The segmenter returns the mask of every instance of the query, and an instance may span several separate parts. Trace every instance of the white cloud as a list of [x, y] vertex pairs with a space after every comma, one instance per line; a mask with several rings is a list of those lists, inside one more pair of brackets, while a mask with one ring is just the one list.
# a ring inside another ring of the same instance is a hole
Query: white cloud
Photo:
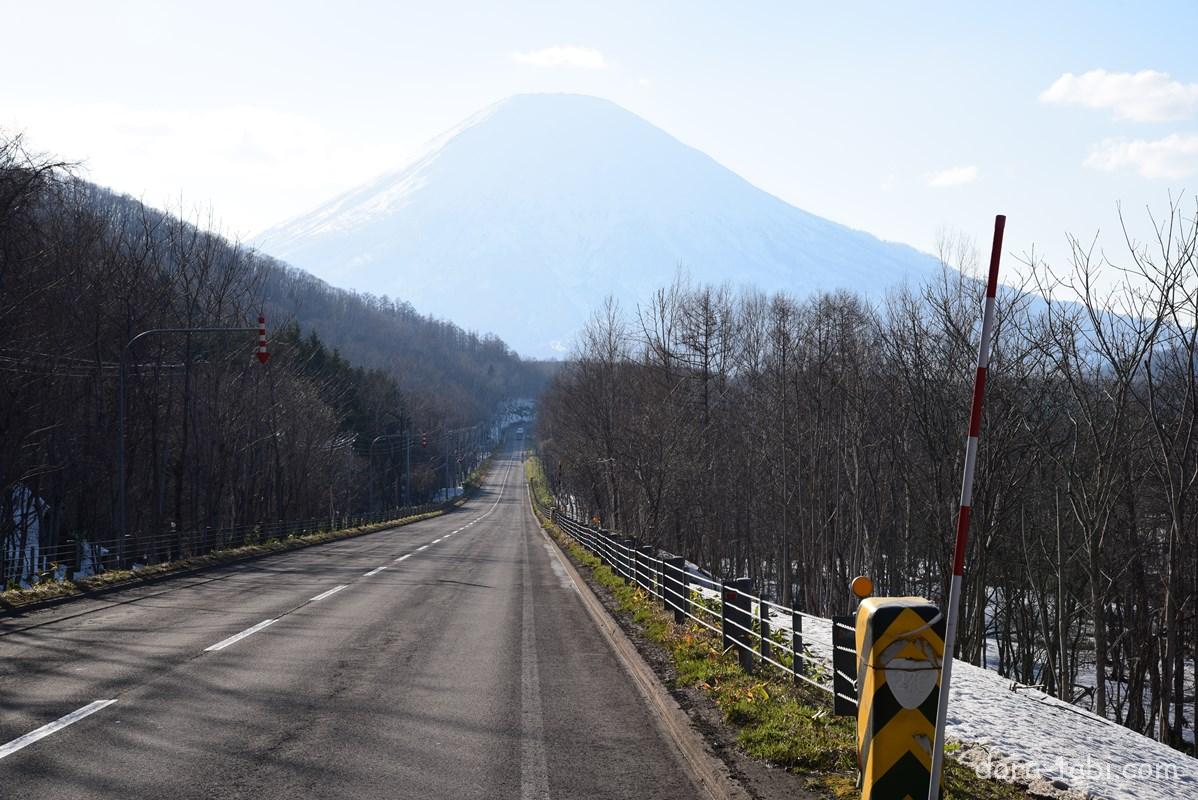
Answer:
[[934, 188], [949, 188], [964, 185], [975, 181], [979, 174], [976, 165], [954, 167], [926, 175], [925, 180], [928, 186]]
[[1170, 79], [1168, 74], [1152, 70], [1145, 70], [1134, 73], [1114, 73], [1096, 69], [1077, 75], [1065, 73], [1040, 95], [1041, 102], [1060, 105], [1078, 105], [1094, 109], [1110, 109], [1115, 118], [1140, 122], [1156, 122], [1185, 119], [1198, 110], [1198, 83], [1185, 84]]
[[570, 66], [589, 69], [605, 69], [608, 65], [602, 53], [594, 48], [573, 46], [552, 46], [540, 50], [524, 52], [511, 52], [511, 59], [517, 63], [543, 67]]
[[1134, 168], [1140, 176], [1147, 178], [1178, 179], [1183, 178], [1198, 172], [1198, 135], [1173, 134], [1162, 139], [1146, 140], [1107, 139], [1095, 145], [1085, 162], [1086, 166], [1106, 171], [1113, 171], [1126, 168]]
[[232, 106], [185, 110], [135, 107], [119, 104], [86, 104], [48, 103], [0, 110], [0, 129], [25, 133], [29, 148], [81, 164], [80, 176], [142, 199], [156, 207], [173, 207], [182, 202], [185, 214], [210, 207], [228, 234], [245, 235], [303, 211], [379, 171], [380, 165], [394, 163], [395, 156], [375, 147], [356, 146], [314, 117], [262, 107]]

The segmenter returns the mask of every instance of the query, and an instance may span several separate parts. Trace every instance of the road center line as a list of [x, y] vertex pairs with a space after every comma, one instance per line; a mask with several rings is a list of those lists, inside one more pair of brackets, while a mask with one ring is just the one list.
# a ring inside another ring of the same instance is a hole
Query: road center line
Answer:
[[35, 742], [52, 734], [116, 702], [116, 699], [95, 701], [31, 732], [0, 746], [0, 759], [12, 754]]
[[364, 577], [370, 577], [377, 574], [387, 568], [384, 564], [384, 566], [380, 566], [364, 574]]
[[427, 549], [428, 545], [423, 545], [417, 548], [417, 552]]
[[309, 599], [308, 602], [314, 602], [322, 600], [348, 587], [348, 585], [339, 585], [335, 587], [319, 594]]
[[394, 560], [396, 563], [404, 561], [413, 554], [409, 553], [396, 558]]
[[[261, 622], [211, 646], [205, 648], [205, 652], [221, 650], [267, 627], [277, 621], [277, 618], [272, 618]], [[312, 599], [314, 600], [321, 599], [345, 587], [346, 586], [340, 586]]]

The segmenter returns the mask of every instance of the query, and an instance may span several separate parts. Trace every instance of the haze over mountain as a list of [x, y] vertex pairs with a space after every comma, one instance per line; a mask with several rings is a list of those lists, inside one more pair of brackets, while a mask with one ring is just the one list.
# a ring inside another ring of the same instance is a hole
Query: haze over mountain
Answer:
[[544, 356], [563, 351], [589, 315], [609, 293], [631, 307], [671, 281], [680, 265], [694, 279], [804, 294], [817, 289], [850, 288], [872, 296], [905, 279], [922, 276], [937, 268], [936, 260], [905, 245], [890, 243], [805, 212], [759, 189], [699, 151], [684, 144], [638, 116], [604, 99], [577, 95], [517, 95], [485, 109], [431, 143], [422, 156], [259, 236], [256, 243], [266, 252], [338, 285], [407, 300], [421, 311], [448, 318], [468, 328], [496, 333], [525, 355]]

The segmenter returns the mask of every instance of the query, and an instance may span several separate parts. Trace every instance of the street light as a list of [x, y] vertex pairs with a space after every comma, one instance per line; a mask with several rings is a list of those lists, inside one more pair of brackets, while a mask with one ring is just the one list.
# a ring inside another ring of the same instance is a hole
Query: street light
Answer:
[[[410, 451], [410, 441], [411, 435], [409, 431], [395, 434], [387, 434], [376, 436], [371, 442], [368, 454], [371, 472], [373, 472], [373, 458], [374, 446], [380, 441], [390, 439], [402, 438], [406, 439], [406, 447]], [[371, 496], [370, 501], [371, 512], [373, 513], [375, 504], [374, 500], [375, 486], [374, 474], [370, 475], [370, 492]], [[408, 479], [408, 486], [410, 486], [410, 480], [407, 474], [409, 464], [405, 464], [405, 479]], [[405, 503], [408, 502], [408, 490], [405, 486]], [[405, 461], [409, 460], [406, 453]]]
[[141, 339], [152, 335], [167, 334], [211, 334], [215, 335], [252, 332], [259, 334], [258, 349], [258, 360], [265, 365], [268, 355], [265, 348], [265, 318], [260, 316], [258, 327], [219, 328], [215, 327], [187, 328], [162, 328], [146, 330], [137, 334], [126, 343], [121, 351], [119, 371], [118, 401], [118, 509], [122, 552], [124, 539], [128, 535], [127, 520], [127, 492], [125, 463], [126, 459], [125, 438], [126, 416], [126, 377], [128, 356], [133, 345]]

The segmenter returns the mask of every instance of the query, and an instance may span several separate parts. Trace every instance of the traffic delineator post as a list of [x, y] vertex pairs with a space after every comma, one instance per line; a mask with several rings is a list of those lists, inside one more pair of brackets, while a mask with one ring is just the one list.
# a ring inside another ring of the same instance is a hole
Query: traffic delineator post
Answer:
[[939, 608], [922, 597], [873, 597], [862, 600], [857, 612], [855, 638], [857, 657], [857, 738], [862, 800], [921, 800], [928, 796], [931, 781], [941, 669], [944, 655], [944, 618]]
[[943, 661], [941, 680], [944, 690], [940, 697], [937, 713], [930, 786], [926, 800], [938, 800], [946, 734], [947, 707], [950, 693], [953, 660], [971, 513], [974, 476], [981, 427], [985, 388], [989, 367], [991, 341], [996, 315], [998, 278], [1006, 218], [1003, 214], [995, 217], [994, 235], [986, 289], [966, 448], [952, 569], [945, 612], [946, 622], [943, 636], [946, 644], [947, 657]]

